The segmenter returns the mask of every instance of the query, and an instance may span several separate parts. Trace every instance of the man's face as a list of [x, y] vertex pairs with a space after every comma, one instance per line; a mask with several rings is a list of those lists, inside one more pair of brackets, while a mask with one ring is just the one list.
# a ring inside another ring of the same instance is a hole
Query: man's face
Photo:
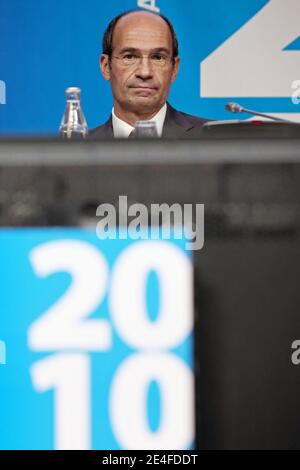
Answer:
[[113, 49], [111, 62], [107, 55], [103, 54], [100, 59], [100, 64], [103, 75], [106, 80], [110, 80], [116, 109], [142, 115], [154, 115], [166, 102], [170, 87], [178, 72], [179, 58], [175, 58], [175, 63], [172, 56], [173, 48], [172, 37], [168, 26], [164, 20], [158, 16], [144, 12], [135, 12], [120, 19], [115, 29], [113, 37]]

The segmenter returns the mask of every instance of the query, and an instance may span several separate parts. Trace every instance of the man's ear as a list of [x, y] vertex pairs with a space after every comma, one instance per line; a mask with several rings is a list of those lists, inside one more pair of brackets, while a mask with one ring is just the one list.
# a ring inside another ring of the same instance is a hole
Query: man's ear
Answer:
[[110, 65], [109, 56], [106, 54], [101, 54], [99, 62], [101, 71], [103, 76], [105, 80], [109, 81], [111, 77], [110, 70]]
[[180, 58], [178, 57], [177, 56], [174, 60], [174, 64], [173, 68], [172, 77], [171, 79], [172, 83], [174, 82], [177, 76], [179, 70]]

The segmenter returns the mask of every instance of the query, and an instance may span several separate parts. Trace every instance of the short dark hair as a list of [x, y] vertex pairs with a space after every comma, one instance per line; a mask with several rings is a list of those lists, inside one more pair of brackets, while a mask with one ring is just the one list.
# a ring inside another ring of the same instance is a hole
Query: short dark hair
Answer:
[[[137, 9], [133, 9], [122, 13], [112, 19], [109, 24], [104, 33], [103, 38], [102, 44], [103, 54], [107, 54], [111, 59], [113, 48], [113, 36], [115, 28], [119, 20], [125, 16], [135, 12], [140, 12], [146, 10]], [[173, 61], [179, 54], [179, 49], [177, 36], [173, 26], [169, 19], [162, 14], [156, 13], [151, 12], [151, 14], [157, 15], [164, 20], [167, 24], [169, 28], [172, 38], [172, 42], [173, 46], [172, 55]]]

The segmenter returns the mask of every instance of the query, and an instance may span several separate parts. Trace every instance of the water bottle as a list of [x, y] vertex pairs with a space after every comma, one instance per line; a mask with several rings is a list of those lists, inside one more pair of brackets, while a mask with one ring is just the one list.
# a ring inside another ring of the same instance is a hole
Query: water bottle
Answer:
[[135, 130], [134, 128], [133, 134], [135, 138], [157, 138], [158, 136], [156, 125], [157, 124], [153, 121], [149, 121], [143, 120], [145, 121], [137, 121], [135, 125]]
[[87, 137], [88, 133], [88, 128], [86, 120], [81, 106], [80, 97], [81, 92], [80, 88], [76, 87], [70, 87], [66, 89], [66, 107], [61, 123], [59, 130], [60, 135], [64, 138], [71, 139], [83, 139]]

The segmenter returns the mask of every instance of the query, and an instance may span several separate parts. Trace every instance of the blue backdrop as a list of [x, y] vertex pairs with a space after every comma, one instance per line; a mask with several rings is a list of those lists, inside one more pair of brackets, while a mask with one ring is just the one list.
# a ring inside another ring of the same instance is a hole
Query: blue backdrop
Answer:
[[84, 110], [90, 127], [94, 127], [108, 118], [112, 104], [109, 84], [103, 80], [99, 70], [98, 59], [101, 49], [102, 34], [109, 20], [114, 16], [125, 10], [138, 7], [159, 10], [171, 19], [178, 34], [182, 61], [180, 74], [172, 89], [170, 101], [174, 106], [186, 112], [214, 119], [231, 119], [223, 107], [226, 102], [238, 98], [241, 103], [265, 112], [292, 113], [294, 118], [298, 119], [299, 108], [297, 99], [291, 100], [292, 93], [299, 97], [300, 80], [299, 26], [300, 0], [226, 0], [190, 0], [186, 2], [178, 0], [50, 0], [0, 0], [0, 133], [45, 133], [57, 131], [65, 105], [65, 90], [69, 85], [82, 87]]

